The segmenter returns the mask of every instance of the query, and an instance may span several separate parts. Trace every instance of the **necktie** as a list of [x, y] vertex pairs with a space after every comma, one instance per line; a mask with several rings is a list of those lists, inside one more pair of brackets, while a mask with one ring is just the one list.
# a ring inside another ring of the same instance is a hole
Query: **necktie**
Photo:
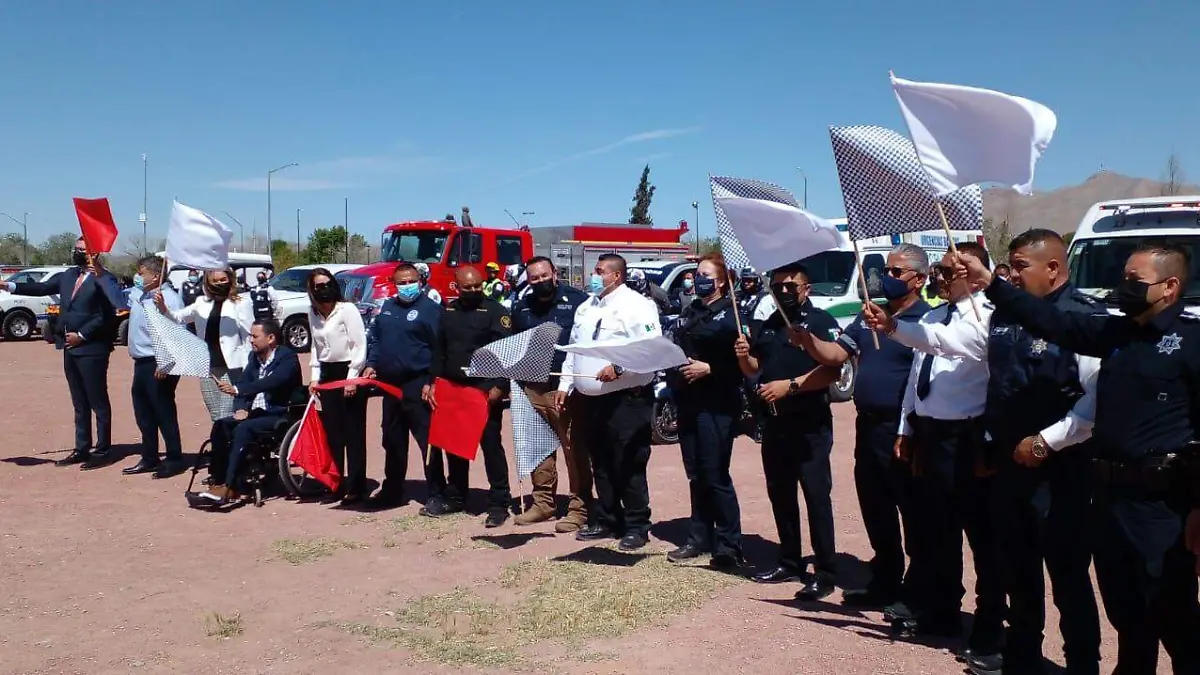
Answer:
[[74, 285], [71, 297], [74, 298], [77, 293], [81, 287], [87, 276], [87, 272], [81, 272]]
[[[926, 353], [922, 355], [922, 364], [920, 369], [916, 388], [916, 392], [918, 399], [923, 400], [930, 394], [931, 374], [934, 359], [933, 355]], [[951, 321], [955, 309], [955, 305], [948, 305], [948, 310], [942, 321], [942, 325], [949, 325]]]

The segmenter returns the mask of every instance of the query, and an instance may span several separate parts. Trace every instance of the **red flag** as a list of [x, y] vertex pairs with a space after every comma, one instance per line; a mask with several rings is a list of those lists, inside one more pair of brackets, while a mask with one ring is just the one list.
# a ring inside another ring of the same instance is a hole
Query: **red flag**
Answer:
[[81, 229], [81, 233], [90, 254], [110, 252], [117, 237], [118, 233], [107, 198], [92, 199], [74, 198], [74, 203]]
[[311, 400], [307, 407], [289, 454], [289, 461], [326, 486], [332, 491], [336, 491], [340, 483], [341, 477], [329, 447], [325, 431], [319, 414]]
[[432, 415], [428, 443], [467, 460], [475, 459], [488, 417], [488, 404], [487, 395], [479, 389], [471, 386], [459, 384], [437, 377], [434, 389], [437, 406]]

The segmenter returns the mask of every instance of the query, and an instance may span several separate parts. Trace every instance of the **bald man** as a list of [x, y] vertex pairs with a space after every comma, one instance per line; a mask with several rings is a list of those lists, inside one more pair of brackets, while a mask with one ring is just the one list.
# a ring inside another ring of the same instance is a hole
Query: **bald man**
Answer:
[[[508, 336], [511, 331], [511, 320], [503, 306], [483, 295], [483, 276], [474, 267], [461, 267], [455, 275], [459, 297], [449, 303], [441, 320], [437, 338], [434, 343], [431, 376], [478, 388], [488, 396], [489, 415], [481, 441], [484, 464], [489, 484], [486, 528], [499, 527], [509, 518], [512, 498], [509, 485], [507, 464], [501, 436], [503, 410], [502, 400], [509, 381], [501, 379], [470, 378], [464, 374], [474, 352], [485, 345]], [[467, 493], [469, 465], [467, 461], [449, 454], [446, 459], [450, 477], [443, 498], [431, 501], [421, 511], [422, 515], [437, 516], [462, 511]], [[442, 462], [441, 451], [431, 447], [428, 476], [440, 477]], [[423, 390], [423, 397], [435, 410], [437, 403], [436, 386], [432, 383]]]

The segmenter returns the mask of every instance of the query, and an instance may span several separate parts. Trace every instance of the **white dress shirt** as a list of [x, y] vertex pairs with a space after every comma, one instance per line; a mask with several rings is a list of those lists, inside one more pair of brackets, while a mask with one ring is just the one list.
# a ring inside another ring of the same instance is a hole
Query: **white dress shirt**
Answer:
[[348, 302], [337, 302], [328, 317], [324, 317], [310, 308], [308, 316], [312, 343], [312, 352], [310, 358], [311, 382], [319, 382], [321, 374], [321, 363], [349, 362], [348, 379], [356, 378], [361, 370], [366, 359], [367, 341], [364, 324], [360, 313], [355, 304]]
[[[635, 337], [648, 338], [662, 334], [657, 305], [651, 300], [622, 284], [603, 297], [593, 296], [576, 309], [570, 344], [587, 344], [623, 337]], [[565, 392], [574, 390], [590, 397], [647, 385], [654, 379], [654, 373], [636, 373], [627, 371], [612, 382], [601, 382], [593, 377], [612, 363], [598, 358], [568, 353], [564, 362], [558, 389]], [[581, 377], [574, 377], [577, 372]]]
[[[251, 351], [249, 341], [250, 333], [254, 320], [252, 301], [247, 296], [239, 296], [238, 301], [226, 300], [222, 303], [220, 318], [219, 346], [227, 368], [232, 369], [245, 368]], [[206, 296], [202, 296], [190, 305], [180, 310], [170, 312], [171, 318], [179, 324], [195, 323], [197, 337], [204, 339], [207, 323], [210, 320], [214, 302]]]
[[[892, 336], [896, 341], [917, 351], [936, 355], [940, 358], [957, 358], [987, 363], [989, 330], [993, 307], [982, 300], [978, 303], [983, 322], [976, 321], [968, 299], [957, 304], [956, 314], [949, 325], [941, 325], [946, 304], [930, 312], [925, 316], [936, 315], [931, 321], [898, 324]], [[1095, 388], [1100, 366], [1100, 359], [1076, 354], [1076, 359], [1083, 395], [1064, 418], [1042, 430], [1040, 434], [1050, 449], [1057, 450], [1083, 442], [1091, 437], [1095, 411]], [[910, 375], [909, 389], [915, 392], [916, 378], [919, 371], [920, 354], [914, 360], [914, 369]], [[927, 401], [936, 393], [935, 377], [931, 376], [930, 394]], [[938, 363], [934, 362], [934, 373], [938, 373]], [[906, 404], [911, 393], [906, 391]], [[920, 402], [915, 406], [920, 415]], [[958, 320], [961, 314], [967, 320]], [[907, 424], [902, 420], [901, 429]], [[983, 385], [986, 393], [986, 377]]]

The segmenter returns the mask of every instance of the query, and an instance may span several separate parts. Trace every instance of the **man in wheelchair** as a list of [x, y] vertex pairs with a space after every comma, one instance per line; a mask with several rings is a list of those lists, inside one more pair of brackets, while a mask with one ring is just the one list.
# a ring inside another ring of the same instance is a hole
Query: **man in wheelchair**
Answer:
[[253, 324], [250, 340], [253, 354], [236, 385], [221, 384], [222, 391], [235, 397], [235, 413], [214, 423], [211, 436], [210, 488], [199, 496], [218, 506], [238, 499], [238, 479], [245, 450], [259, 434], [272, 431], [286, 415], [294, 393], [304, 385], [298, 356], [293, 351], [279, 345], [282, 336], [279, 324], [274, 319], [260, 319]]

